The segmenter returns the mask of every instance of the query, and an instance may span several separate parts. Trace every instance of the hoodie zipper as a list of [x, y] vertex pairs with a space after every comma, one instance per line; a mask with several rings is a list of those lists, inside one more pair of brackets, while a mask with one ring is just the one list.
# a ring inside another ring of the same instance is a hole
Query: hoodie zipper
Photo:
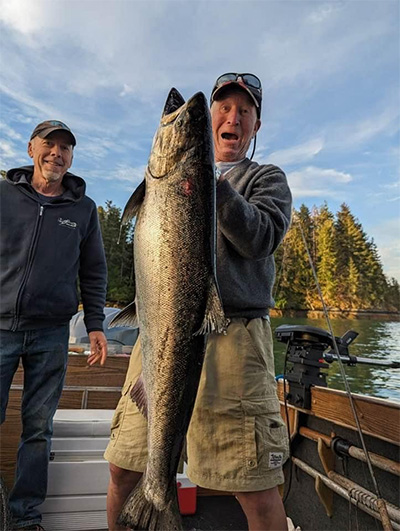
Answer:
[[19, 321], [19, 315], [22, 296], [24, 290], [31, 271], [37, 245], [39, 232], [41, 227], [43, 217], [44, 207], [43, 205], [39, 205], [39, 209], [38, 216], [36, 220], [36, 224], [31, 242], [31, 245], [28, 253], [28, 257], [27, 264], [23, 278], [17, 294], [15, 315], [11, 330], [16, 331], [18, 327]]

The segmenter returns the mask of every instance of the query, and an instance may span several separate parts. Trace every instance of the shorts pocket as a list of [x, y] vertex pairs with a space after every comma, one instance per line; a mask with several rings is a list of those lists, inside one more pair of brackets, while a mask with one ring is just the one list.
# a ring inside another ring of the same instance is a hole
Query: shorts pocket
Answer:
[[250, 400], [242, 399], [242, 407], [244, 415], [244, 455], [245, 467], [249, 472], [257, 470], [257, 474], [263, 471], [276, 469], [281, 467], [288, 458], [289, 452], [287, 429], [285, 424], [280, 414], [280, 405], [277, 397], [269, 397]]
[[251, 350], [254, 354], [256, 358], [263, 368], [267, 369], [268, 363], [264, 352], [259, 347], [255, 338], [260, 337], [259, 322], [261, 321], [260, 317], [255, 319], [243, 319], [243, 324], [245, 332], [247, 336], [248, 341], [248, 345]]
[[128, 394], [132, 386], [131, 382], [127, 382], [129, 383], [125, 383], [121, 391], [121, 397], [118, 403], [113, 417], [111, 423], [111, 437], [110, 437], [113, 442], [116, 442], [119, 434], [121, 425], [124, 419], [129, 399], [130, 401], [130, 397]]
[[126, 396], [130, 390], [132, 386], [132, 382], [128, 382], [127, 384], [126, 381], [122, 388], [121, 392], [121, 396]]

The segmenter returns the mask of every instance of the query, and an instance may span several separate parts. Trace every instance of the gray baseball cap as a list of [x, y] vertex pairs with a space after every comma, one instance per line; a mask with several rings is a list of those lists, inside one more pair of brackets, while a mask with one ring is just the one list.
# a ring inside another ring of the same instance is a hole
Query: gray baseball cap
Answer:
[[57, 130], [61, 130], [66, 131], [70, 135], [71, 143], [74, 147], [76, 144], [76, 140], [74, 135], [68, 126], [62, 122], [57, 120], [47, 120], [37, 125], [33, 131], [30, 140], [31, 140], [37, 136], [41, 138], [45, 138], [52, 132]]

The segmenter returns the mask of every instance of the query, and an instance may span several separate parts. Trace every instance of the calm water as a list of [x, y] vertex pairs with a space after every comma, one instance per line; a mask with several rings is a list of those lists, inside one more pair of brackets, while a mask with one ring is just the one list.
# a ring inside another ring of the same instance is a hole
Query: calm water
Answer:
[[[382, 360], [400, 361], [400, 322], [383, 322], [372, 320], [331, 320], [332, 326], [335, 336], [340, 337], [348, 330], [354, 330], [360, 334], [349, 347], [350, 354], [361, 357]], [[358, 365], [351, 367], [344, 365], [351, 391], [355, 393], [383, 398], [388, 398], [400, 403], [400, 369], [356, 364]], [[272, 318], [272, 325], [273, 331], [281, 324], [309, 325], [328, 330], [327, 321], [320, 319]], [[330, 387], [344, 390], [340, 369], [337, 362], [333, 362], [327, 370], [327, 382]], [[274, 339], [276, 374], [281, 374], [283, 370], [286, 345]]]

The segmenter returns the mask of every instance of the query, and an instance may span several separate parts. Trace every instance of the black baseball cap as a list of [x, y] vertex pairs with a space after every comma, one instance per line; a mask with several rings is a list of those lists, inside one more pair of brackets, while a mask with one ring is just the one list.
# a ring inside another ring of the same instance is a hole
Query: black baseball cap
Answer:
[[61, 130], [65, 131], [70, 134], [71, 143], [74, 147], [76, 145], [76, 141], [75, 137], [70, 129], [67, 125], [60, 121], [56, 120], [47, 120], [37, 125], [33, 131], [30, 140], [31, 140], [37, 136], [41, 138], [45, 138], [52, 132], [57, 130]]
[[218, 98], [218, 94], [227, 87], [234, 85], [246, 91], [250, 96], [256, 108], [258, 118], [260, 118], [261, 113], [262, 93], [262, 87], [260, 79], [252, 73], [225, 73], [217, 78], [211, 93], [210, 104]]

